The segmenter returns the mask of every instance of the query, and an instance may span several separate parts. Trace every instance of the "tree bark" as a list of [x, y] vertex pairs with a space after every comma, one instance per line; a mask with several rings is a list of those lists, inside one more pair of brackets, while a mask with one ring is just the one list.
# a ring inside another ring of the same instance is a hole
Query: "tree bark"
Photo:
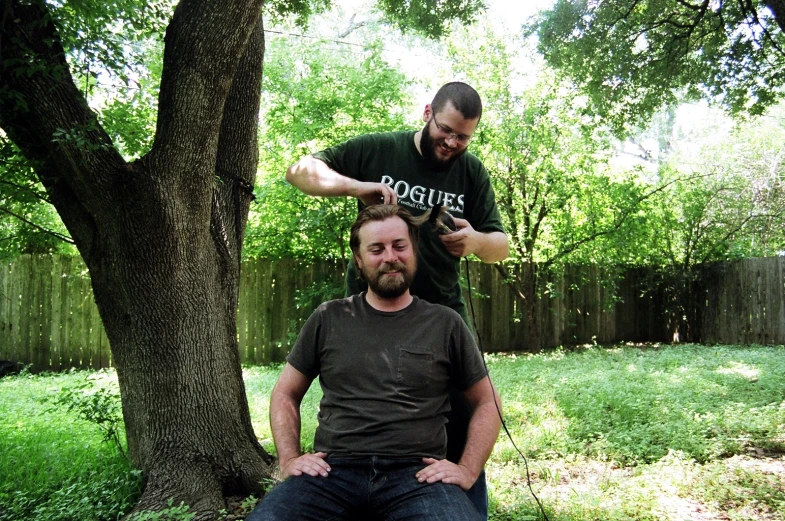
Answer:
[[270, 475], [272, 460], [258, 443], [252, 428], [237, 349], [236, 318], [241, 247], [257, 164], [256, 134], [264, 49], [260, 1], [231, 2], [181, 1], [167, 30], [157, 129], [152, 151], [135, 163], [127, 163], [117, 152], [72, 80], [49, 10], [42, 1], [24, 2], [9, 0], [2, 16], [0, 95], [0, 125], [28, 158], [36, 162], [36, 170], [89, 268], [95, 299], [110, 342], [119, 381], [131, 463], [142, 470], [146, 485], [137, 510], [161, 510], [169, 500], [188, 503], [199, 519], [212, 519], [227, 495], [261, 492], [260, 479]]

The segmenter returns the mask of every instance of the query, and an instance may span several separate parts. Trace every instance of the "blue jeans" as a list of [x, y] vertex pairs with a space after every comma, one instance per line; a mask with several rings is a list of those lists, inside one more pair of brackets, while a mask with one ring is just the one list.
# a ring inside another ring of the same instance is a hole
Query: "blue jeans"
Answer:
[[478, 478], [472, 487], [467, 491], [465, 493], [474, 507], [479, 513], [483, 521], [488, 520], [488, 494], [485, 470], [482, 470]]
[[307, 476], [291, 477], [271, 490], [257, 506], [245, 521], [363, 521], [370, 518], [392, 521], [481, 521], [481, 517], [459, 486], [441, 483], [419, 483], [415, 477], [416, 473], [426, 466], [418, 459], [388, 459], [375, 457], [327, 458], [331, 468], [328, 478]]

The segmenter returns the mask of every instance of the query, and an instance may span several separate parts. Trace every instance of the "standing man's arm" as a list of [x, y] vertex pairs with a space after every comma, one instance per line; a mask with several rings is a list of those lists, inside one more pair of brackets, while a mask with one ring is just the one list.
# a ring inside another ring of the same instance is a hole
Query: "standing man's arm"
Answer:
[[296, 369], [287, 362], [272, 392], [270, 406], [270, 418], [271, 428], [283, 478], [305, 474], [313, 476], [327, 476], [330, 468], [325, 460], [327, 453], [301, 454], [300, 435], [301, 428], [300, 405], [303, 397], [308, 390], [312, 380]]
[[468, 220], [453, 217], [458, 230], [452, 233], [439, 236], [449, 253], [457, 257], [462, 257], [474, 254], [486, 263], [494, 263], [506, 259], [509, 255], [509, 245], [507, 235], [499, 230], [485, 233], [474, 230]]
[[467, 440], [463, 453], [458, 464], [453, 463], [445, 459], [439, 460], [428, 458], [422, 458], [429, 466], [422, 470], [416, 475], [419, 481], [433, 483], [439, 481], [446, 483], [459, 485], [463, 490], [468, 490], [476, 481], [492, 451], [500, 430], [501, 424], [500, 416], [501, 410], [501, 399], [491, 384], [490, 378], [487, 376], [463, 392], [473, 411], [468, 427]]
[[342, 175], [332, 169], [324, 162], [310, 155], [303, 158], [287, 169], [286, 180], [305, 194], [312, 196], [334, 197], [349, 196], [362, 200], [365, 205], [380, 204], [397, 204], [397, 197], [391, 186], [381, 183], [362, 182]]

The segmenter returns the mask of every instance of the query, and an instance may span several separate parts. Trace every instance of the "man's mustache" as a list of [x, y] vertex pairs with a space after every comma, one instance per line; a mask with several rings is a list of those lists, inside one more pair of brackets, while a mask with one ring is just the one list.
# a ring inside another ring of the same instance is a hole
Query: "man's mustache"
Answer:
[[379, 268], [379, 273], [389, 273], [399, 271], [405, 271], [406, 267], [405, 264], [398, 262], [394, 262], [390, 263], [386, 263]]

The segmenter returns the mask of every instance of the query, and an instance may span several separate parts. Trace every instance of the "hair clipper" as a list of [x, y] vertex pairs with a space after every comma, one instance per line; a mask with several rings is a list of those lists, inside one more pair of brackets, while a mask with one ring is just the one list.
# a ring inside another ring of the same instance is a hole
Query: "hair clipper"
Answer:
[[457, 230], [457, 227], [452, 217], [447, 210], [447, 207], [437, 204], [432, 207], [428, 221], [436, 232], [441, 235], [449, 234]]

